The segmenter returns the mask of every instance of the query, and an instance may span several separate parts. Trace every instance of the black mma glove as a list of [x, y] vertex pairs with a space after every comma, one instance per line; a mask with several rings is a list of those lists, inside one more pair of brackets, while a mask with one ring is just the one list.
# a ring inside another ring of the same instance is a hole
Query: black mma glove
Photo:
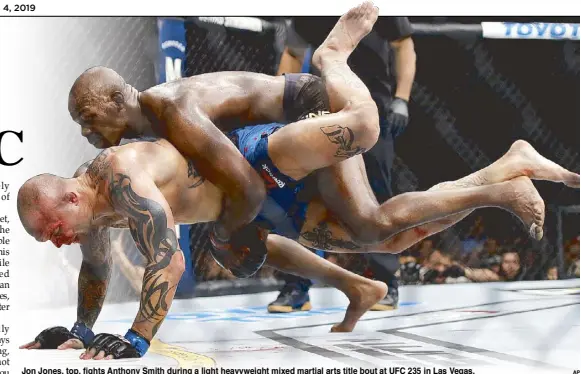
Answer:
[[94, 349], [94, 353], [93, 357], [98, 355], [100, 351], [104, 351], [105, 357], [111, 356], [115, 359], [138, 358], [142, 357], [147, 351], [150, 345], [149, 341], [131, 328], [124, 336], [103, 333], [96, 335], [92, 342], [87, 349], [87, 352]]
[[212, 246], [210, 253], [216, 262], [223, 268], [232, 272], [233, 275], [239, 278], [248, 278], [255, 274], [263, 265], [267, 257], [266, 239], [267, 235], [265, 231], [256, 225], [248, 225], [236, 231], [229, 239], [222, 238], [216, 233], [215, 226], [210, 233], [210, 239]]
[[443, 276], [446, 277], [457, 278], [465, 276], [465, 270], [461, 267], [457, 265], [452, 265], [444, 271]]
[[57, 349], [62, 344], [71, 339], [78, 339], [83, 343], [85, 347], [91, 342], [94, 337], [94, 334], [91, 329], [81, 322], [76, 322], [70, 332], [67, 328], [60, 326], [48, 328], [44, 330], [35, 338], [35, 342], [40, 343], [39, 349]]
[[390, 131], [394, 138], [400, 135], [405, 129], [409, 121], [408, 103], [406, 100], [396, 97], [394, 99], [389, 107], [386, 119], [389, 127], [389, 131]]

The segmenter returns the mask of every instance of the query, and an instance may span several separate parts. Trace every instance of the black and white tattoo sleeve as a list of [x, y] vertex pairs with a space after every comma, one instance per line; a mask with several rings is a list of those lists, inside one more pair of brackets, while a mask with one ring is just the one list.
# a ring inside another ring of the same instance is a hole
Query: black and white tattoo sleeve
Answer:
[[98, 317], [102, 308], [105, 299], [111, 273], [111, 269], [112, 263], [111, 258], [109, 236], [109, 230], [105, 227], [99, 227], [91, 230], [85, 239], [81, 241], [81, 248], [83, 255], [83, 260], [78, 279], [78, 296], [77, 321], [84, 322], [87, 326], [92, 328]]
[[159, 202], [141, 196], [133, 189], [131, 177], [118, 173], [110, 177], [109, 186], [109, 192], [112, 204], [118, 211], [128, 217], [130, 231], [140, 252], [144, 255], [147, 260], [140, 303], [139, 312], [134, 324], [139, 326], [140, 333], [147, 335], [154, 336], [168, 313], [181, 272], [178, 276], [174, 275], [170, 266], [173, 256], [179, 249], [177, 237], [175, 231], [168, 227], [167, 214]]
[[[81, 249], [83, 256], [83, 260], [78, 279], [78, 295], [77, 322], [84, 322], [87, 326], [92, 328], [100, 313], [105, 299], [111, 273], [112, 261], [110, 247], [109, 229], [106, 227], [95, 227], [90, 229], [87, 235], [81, 239]], [[98, 184], [106, 178], [106, 173], [104, 172], [110, 165], [108, 160], [109, 150], [105, 150], [99, 154], [97, 158], [88, 165], [82, 165], [75, 175], [86, 173], [89, 178], [93, 183]]]

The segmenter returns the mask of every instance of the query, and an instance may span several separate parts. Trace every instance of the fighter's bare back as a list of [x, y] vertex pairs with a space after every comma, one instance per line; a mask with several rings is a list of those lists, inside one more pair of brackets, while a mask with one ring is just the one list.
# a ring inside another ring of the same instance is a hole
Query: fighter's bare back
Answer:
[[[282, 76], [276, 77], [258, 73], [246, 72], [218, 72], [199, 75], [174, 81], [148, 89], [141, 94], [141, 105], [151, 111], [155, 118], [163, 121], [163, 114], [168, 105], [184, 106], [186, 110], [198, 110], [205, 114], [221, 131], [227, 131], [257, 123], [274, 122], [284, 122], [283, 107], [283, 100], [285, 80]], [[171, 123], [164, 123], [162, 127], [171, 126]]]
[[[131, 167], [138, 168], [150, 177], [167, 201], [177, 222], [185, 224], [214, 221], [218, 216], [222, 208], [222, 191], [198, 174], [192, 163], [187, 161], [167, 140], [157, 140], [153, 142], [135, 142], [121, 146], [108, 148], [97, 157], [89, 168], [104, 168], [103, 173], [124, 173], [123, 166], [111, 167], [111, 164], [123, 165], [131, 164]], [[109, 209], [104, 209], [105, 214], [96, 214], [92, 225], [121, 228], [127, 227], [126, 223], [127, 219], [117, 214], [111, 214]], [[102, 178], [95, 188], [106, 200], [110, 200], [109, 191], [106, 178]]]

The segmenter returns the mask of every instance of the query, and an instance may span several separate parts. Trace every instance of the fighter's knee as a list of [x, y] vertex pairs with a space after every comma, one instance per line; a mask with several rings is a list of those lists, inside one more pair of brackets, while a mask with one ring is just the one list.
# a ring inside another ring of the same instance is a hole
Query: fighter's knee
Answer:
[[363, 246], [367, 246], [379, 244], [389, 238], [395, 230], [395, 226], [391, 220], [379, 217], [377, 214], [371, 214], [367, 215], [363, 215], [356, 218], [358, 219], [348, 226], [352, 240], [357, 244]]
[[383, 231], [381, 227], [374, 225], [367, 225], [352, 231], [352, 241], [358, 245], [363, 246], [369, 246], [376, 245], [382, 242], [381, 238]]
[[354, 117], [354, 120], [357, 125], [357, 130], [356, 141], [360, 147], [368, 149], [372, 148], [378, 140], [380, 132], [378, 110], [376, 104], [372, 101], [355, 106], [352, 110], [352, 113]]

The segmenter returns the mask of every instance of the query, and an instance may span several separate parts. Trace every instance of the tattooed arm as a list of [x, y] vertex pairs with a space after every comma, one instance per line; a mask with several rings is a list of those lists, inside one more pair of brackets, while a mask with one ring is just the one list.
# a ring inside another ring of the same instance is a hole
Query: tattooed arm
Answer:
[[109, 231], [107, 227], [98, 227], [91, 230], [87, 236], [81, 239], [81, 248], [83, 255], [83, 259], [78, 280], [78, 295], [77, 322], [83, 322], [87, 327], [92, 328], [102, 308], [110, 278], [112, 264], [109, 237]]
[[131, 233], [138, 249], [145, 257], [147, 261], [144, 274], [139, 310], [131, 329], [147, 340], [151, 340], [158, 330], [167, 315], [176, 291], [177, 286], [185, 267], [183, 255], [179, 249], [172, 212], [164, 197], [150, 177], [138, 172], [117, 172], [112, 173], [109, 179], [109, 195], [112, 205], [118, 213], [128, 218]]

